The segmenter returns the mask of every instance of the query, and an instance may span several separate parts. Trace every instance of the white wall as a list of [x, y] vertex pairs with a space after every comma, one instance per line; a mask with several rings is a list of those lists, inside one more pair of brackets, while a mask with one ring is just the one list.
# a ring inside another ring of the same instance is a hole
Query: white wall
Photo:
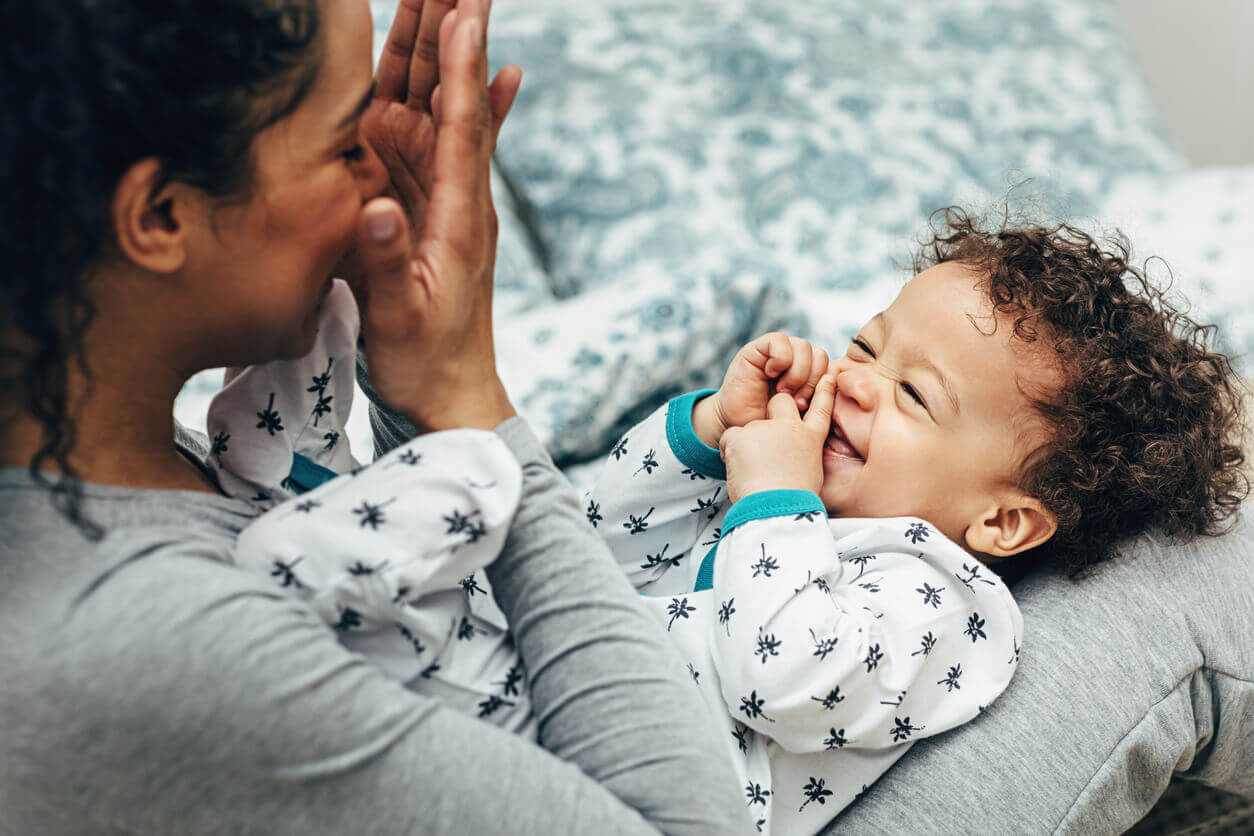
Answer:
[[1123, 17], [1152, 94], [1171, 134], [1194, 165], [1254, 163], [1254, 0], [1114, 0]]

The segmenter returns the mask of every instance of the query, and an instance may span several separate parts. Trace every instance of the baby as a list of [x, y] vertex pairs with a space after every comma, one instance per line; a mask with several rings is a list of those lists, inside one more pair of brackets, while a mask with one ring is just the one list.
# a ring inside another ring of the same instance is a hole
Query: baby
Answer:
[[[729, 747], [744, 780], [746, 807], [758, 828], [775, 833], [815, 832], [919, 739], [963, 723], [987, 707], [1006, 687], [1017, 664], [1023, 622], [998, 571], [1053, 559], [1076, 571], [1107, 556], [1119, 539], [1156, 526], [1175, 534], [1209, 531], [1240, 502], [1245, 486], [1237, 437], [1239, 404], [1227, 359], [1206, 349], [1207, 331], [1181, 317], [1126, 264], [1126, 252], [1105, 252], [1084, 234], [1067, 227], [983, 230], [956, 212], [926, 250], [927, 264], [887, 309], [871, 319], [836, 361], [802, 340], [769, 334], [741, 349], [718, 390], [677, 397], [614, 445], [586, 512], [675, 640], [711, 709], [727, 719]], [[438, 584], [484, 564], [508, 523], [511, 495], [502, 487], [492, 514], [475, 487], [445, 484], [487, 528], [477, 544], [449, 542], [438, 519], [404, 522], [385, 498], [405, 494], [388, 480], [412, 478], [411, 494], [430, 488], [403, 457], [457, 453], [438, 433], [409, 443], [349, 479], [336, 480], [261, 517], [240, 536], [242, 558], [317, 602], [345, 638], [413, 687], [443, 689], [486, 718], [532, 732], [518, 663], [479, 573], [442, 587]], [[298, 508], [329, 493], [339, 512], [316, 531]], [[474, 485], [511, 483], [505, 460], [496, 471], [468, 476]], [[365, 522], [372, 507], [401, 524], [391, 530]], [[456, 652], [477, 642], [483, 649], [458, 662]], [[428, 561], [425, 587], [410, 581]], [[271, 483], [259, 473], [246, 491]]]

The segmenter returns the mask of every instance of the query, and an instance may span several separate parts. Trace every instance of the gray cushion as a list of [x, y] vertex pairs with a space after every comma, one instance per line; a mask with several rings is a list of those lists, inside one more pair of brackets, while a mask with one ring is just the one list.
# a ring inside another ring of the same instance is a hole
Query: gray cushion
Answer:
[[1147, 536], [1129, 545], [1122, 556], [1077, 582], [1053, 572], [1030, 577], [1015, 588], [1025, 619], [1025, 642], [1018, 674], [1001, 699], [968, 726], [922, 742], [835, 822], [840, 833], [900, 832], [906, 822], [914, 833], [1117, 833], [1127, 829], [1149, 810], [1175, 773], [1248, 797], [1254, 797], [1254, 531], [1248, 517], [1225, 536], [1176, 545]]

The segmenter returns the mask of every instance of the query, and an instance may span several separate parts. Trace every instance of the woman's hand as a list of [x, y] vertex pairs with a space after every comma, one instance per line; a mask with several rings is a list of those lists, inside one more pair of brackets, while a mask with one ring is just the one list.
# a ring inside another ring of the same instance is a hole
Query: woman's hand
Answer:
[[[456, 6], [455, 0], [401, 0], [386, 40], [375, 76], [375, 97], [360, 121], [363, 138], [382, 162], [390, 178], [386, 194], [400, 202], [416, 235], [421, 233], [431, 190], [434, 171], [437, 127], [440, 117], [440, 55], [441, 26]], [[520, 68], [510, 65], [502, 68], [489, 86], [492, 118], [492, 148], [521, 82]], [[486, 30], [489, 1], [482, 8]]]
[[[487, 84], [486, 3], [481, 0], [462, 0], [453, 11], [431, 0], [426, 5], [408, 1], [399, 12], [388, 44], [411, 39], [411, 61], [402, 73], [398, 63], [380, 65], [378, 97], [393, 97], [403, 85], [404, 97], [389, 104], [416, 111], [412, 122], [435, 124], [429, 150], [419, 136], [409, 147], [399, 143], [395, 158], [408, 178], [392, 176], [399, 200], [378, 197], [365, 206], [358, 232], [357, 255], [363, 273], [356, 287], [372, 384], [385, 402], [406, 414], [420, 431], [462, 427], [492, 428], [515, 413], [496, 373], [491, 306], [497, 225], [490, 189], [489, 167], [497, 130], [516, 93], [518, 76], [491, 89]], [[403, 203], [422, 207], [421, 220], [410, 227]], [[438, 20], [438, 45], [423, 44]], [[398, 123], [412, 118], [399, 113]]]

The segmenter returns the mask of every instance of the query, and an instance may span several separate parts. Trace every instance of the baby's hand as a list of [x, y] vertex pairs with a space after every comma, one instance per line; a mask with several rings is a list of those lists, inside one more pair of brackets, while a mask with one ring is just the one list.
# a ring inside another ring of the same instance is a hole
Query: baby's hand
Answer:
[[778, 332], [771, 332], [759, 337], [740, 350], [729, 367], [719, 390], [698, 403], [693, 415], [694, 430], [702, 441], [712, 447], [718, 447], [723, 432], [730, 427], [742, 427], [753, 421], [766, 419], [768, 402], [776, 393], [794, 397], [798, 409], [805, 409], [820, 378], [828, 368], [828, 354], [805, 340]]
[[835, 375], [823, 375], [815, 389], [813, 402], [803, 419], [792, 396], [779, 392], [768, 401], [768, 419], [753, 421], [742, 427], [729, 427], [720, 438], [720, 453], [726, 466], [729, 498], [734, 502], [749, 494], [770, 490], [788, 489], [820, 491], [823, 481], [822, 446], [830, 430], [831, 414], [835, 396]]

